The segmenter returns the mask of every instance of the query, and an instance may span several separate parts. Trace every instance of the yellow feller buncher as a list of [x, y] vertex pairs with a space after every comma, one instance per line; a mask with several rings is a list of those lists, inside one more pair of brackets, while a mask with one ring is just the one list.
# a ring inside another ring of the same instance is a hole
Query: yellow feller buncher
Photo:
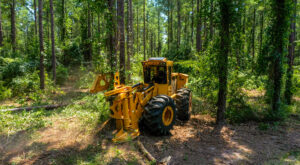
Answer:
[[[189, 120], [192, 107], [192, 94], [190, 90], [185, 87], [188, 81], [188, 75], [180, 73], [173, 73], [173, 61], [168, 61], [166, 58], [160, 57], [150, 58], [146, 61], [142, 61], [144, 78], [144, 83], [139, 83], [132, 86], [127, 86], [123, 84], [120, 84], [118, 71], [114, 76], [114, 89], [105, 93], [106, 98], [110, 101], [111, 118], [115, 119], [117, 131], [116, 132], [113, 139], [114, 142], [123, 142], [134, 138], [140, 135], [139, 124], [144, 125], [147, 130], [156, 135], [167, 135], [172, 128], [176, 118], [184, 121]], [[97, 75], [90, 92], [95, 93], [108, 89], [111, 81], [106, 75]]]

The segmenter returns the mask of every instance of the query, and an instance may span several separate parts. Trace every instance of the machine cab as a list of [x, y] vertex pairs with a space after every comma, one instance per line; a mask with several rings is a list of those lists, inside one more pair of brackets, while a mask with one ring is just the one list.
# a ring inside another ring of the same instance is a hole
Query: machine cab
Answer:
[[146, 61], [142, 62], [143, 66], [144, 82], [145, 84], [154, 85], [152, 84], [157, 84], [158, 88], [158, 94], [161, 94], [170, 95], [172, 90], [171, 85], [171, 80], [173, 68], [173, 61], [168, 61], [166, 58], [162, 57], [152, 57], [154, 58], [150, 58]]

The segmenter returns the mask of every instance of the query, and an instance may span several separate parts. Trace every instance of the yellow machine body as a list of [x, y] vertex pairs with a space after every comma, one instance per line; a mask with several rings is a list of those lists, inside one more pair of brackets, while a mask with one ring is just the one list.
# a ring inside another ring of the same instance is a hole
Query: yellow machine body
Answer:
[[[114, 142], [121, 142], [125, 141], [130, 140], [140, 135], [139, 126], [139, 121], [143, 114], [144, 110], [144, 106], [154, 97], [158, 95], [167, 95], [172, 98], [176, 97], [176, 91], [184, 87], [188, 81], [188, 75], [180, 73], [173, 73], [173, 62], [169, 61], [165, 58], [150, 58], [149, 60], [142, 62], [144, 75], [144, 83], [139, 83], [133, 86], [127, 86], [123, 84], [120, 84], [119, 77], [120, 77], [118, 71], [114, 76], [114, 89], [110, 91], [105, 92], [105, 95], [110, 102], [111, 103], [110, 107], [111, 113], [110, 117], [115, 119], [117, 131], [116, 132], [113, 139]], [[106, 85], [111, 82], [102, 75], [97, 75], [97, 76], [90, 91], [92, 93], [100, 92], [109, 88], [109, 85]], [[168, 108], [165, 109], [166, 113], [162, 114], [166, 116], [163, 120], [164, 124], [168, 124], [168, 116], [173, 115], [172, 113], [168, 113]]]

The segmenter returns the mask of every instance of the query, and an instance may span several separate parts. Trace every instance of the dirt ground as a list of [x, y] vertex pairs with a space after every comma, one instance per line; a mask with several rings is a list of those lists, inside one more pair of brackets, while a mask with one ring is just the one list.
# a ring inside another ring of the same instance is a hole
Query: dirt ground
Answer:
[[[294, 116], [289, 122], [274, 129], [270, 129], [263, 131], [258, 129], [258, 124], [254, 123], [250, 123], [239, 125], [228, 125], [221, 127], [215, 127], [214, 123], [214, 119], [207, 115], [194, 115], [188, 122], [184, 123], [177, 121], [169, 136], [160, 137], [151, 135], [144, 131], [139, 138], [147, 150], [158, 160], [168, 156], [172, 156], [171, 164], [177, 165], [186, 164], [262, 164], [267, 161], [277, 160], [279, 156], [289, 151], [298, 150], [300, 147], [300, 120], [299, 116]], [[57, 121], [51, 127], [43, 128], [32, 134], [22, 131], [12, 137], [1, 137], [0, 146], [0, 164], [83, 164], [84, 160], [95, 162], [95, 164], [149, 164], [145, 157], [140, 153], [135, 144], [136, 140], [120, 144], [114, 144], [109, 141], [109, 134], [111, 131], [110, 124], [103, 129], [94, 131], [88, 134], [76, 124], [76, 117]], [[65, 126], [66, 121], [69, 125]], [[73, 160], [68, 161], [69, 158]]]

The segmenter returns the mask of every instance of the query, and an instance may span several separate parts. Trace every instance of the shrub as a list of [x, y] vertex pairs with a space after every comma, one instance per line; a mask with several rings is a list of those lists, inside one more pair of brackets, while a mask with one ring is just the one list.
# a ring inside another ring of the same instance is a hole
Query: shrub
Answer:
[[246, 95], [242, 89], [243, 86], [246, 81], [246, 78], [241, 74], [237, 71], [235, 71], [232, 75], [231, 79], [228, 83], [228, 98], [227, 103], [228, 101], [228, 107], [225, 114], [230, 123], [241, 123], [249, 121], [259, 121], [259, 118], [257, 113], [247, 104], [246, 99], [247, 99]]
[[0, 81], [0, 100], [2, 100], [8, 98], [12, 96], [12, 92], [11, 89], [8, 88], [2, 85], [4, 84], [3, 81]]
[[24, 75], [25, 71], [25, 67], [24, 66], [21, 62], [16, 60], [17, 61], [14, 61], [10, 63], [9, 63], [4, 67], [3, 67], [1, 76], [3, 81], [5, 81], [5, 85], [9, 84], [12, 80], [14, 78], [18, 76], [20, 76]]
[[61, 85], [67, 80], [68, 76], [68, 69], [60, 65], [57, 67], [56, 74], [56, 80], [57, 84], [60, 84]]

